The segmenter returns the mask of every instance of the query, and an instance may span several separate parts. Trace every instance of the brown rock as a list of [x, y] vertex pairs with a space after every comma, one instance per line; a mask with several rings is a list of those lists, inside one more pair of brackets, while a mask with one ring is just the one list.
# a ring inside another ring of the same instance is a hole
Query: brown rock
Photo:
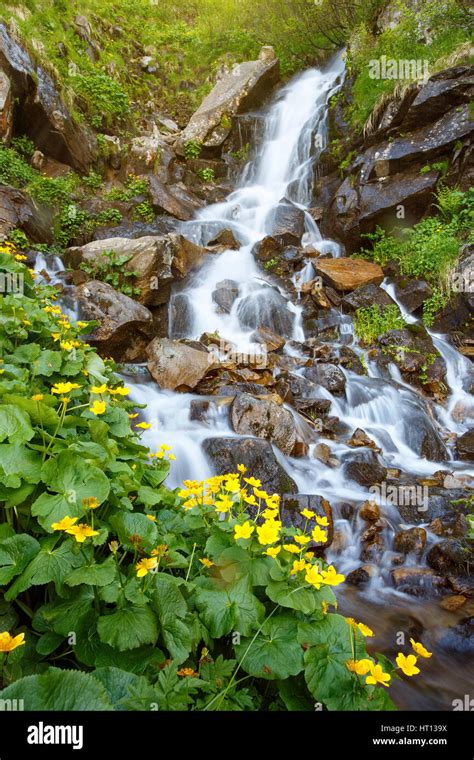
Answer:
[[452, 595], [443, 598], [440, 602], [440, 606], [444, 609], [450, 612], [454, 612], [464, 605], [465, 602], [467, 601], [465, 596], [461, 595]]
[[380, 285], [384, 278], [383, 271], [379, 265], [360, 259], [338, 258], [336, 259], [319, 259], [315, 261], [314, 266], [317, 275], [320, 275], [326, 283], [338, 290], [344, 292], [351, 291], [361, 286], [369, 284]]
[[207, 373], [215, 367], [210, 354], [206, 350], [201, 351], [186, 344], [164, 338], [156, 338], [147, 346], [148, 368], [152, 376], [162, 389], [179, 390], [194, 389]]
[[394, 540], [394, 547], [396, 551], [405, 554], [413, 553], [418, 556], [422, 555], [426, 542], [426, 531], [422, 528], [414, 527], [396, 534]]
[[353, 433], [350, 439], [347, 441], [347, 445], [354, 447], [368, 447], [380, 453], [381, 449], [377, 447], [375, 443], [361, 428], [357, 428]]
[[375, 502], [370, 501], [366, 501], [362, 506], [359, 513], [360, 517], [364, 520], [370, 522], [376, 522], [380, 517], [380, 509], [379, 505]]
[[346, 582], [352, 585], [358, 586], [367, 583], [374, 576], [375, 572], [375, 566], [368, 564], [359, 567], [349, 573], [346, 577]]
[[296, 441], [296, 428], [292, 414], [282, 406], [264, 398], [258, 399], [248, 394], [239, 394], [232, 403], [231, 420], [234, 431], [242, 435], [251, 435], [268, 440], [276, 445], [284, 453], [290, 456]]

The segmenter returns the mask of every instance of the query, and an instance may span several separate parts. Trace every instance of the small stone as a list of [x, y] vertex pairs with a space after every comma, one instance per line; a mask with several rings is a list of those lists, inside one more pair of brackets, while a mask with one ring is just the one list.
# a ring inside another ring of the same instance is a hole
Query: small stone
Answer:
[[440, 602], [440, 606], [444, 609], [450, 612], [454, 612], [464, 605], [466, 601], [466, 597], [462, 595], [451, 595], [443, 598]]
[[346, 577], [346, 582], [352, 585], [359, 586], [369, 582], [375, 573], [376, 568], [373, 565], [367, 564], [359, 567], [349, 573]]
[[366, 501], [362, 506], [359, 513], [360, 517], [364, 520], [369, 522], [373, 522], [377, 521], [380, 517], [380, 509], [379, 505], [375, 502], [370, 501]]

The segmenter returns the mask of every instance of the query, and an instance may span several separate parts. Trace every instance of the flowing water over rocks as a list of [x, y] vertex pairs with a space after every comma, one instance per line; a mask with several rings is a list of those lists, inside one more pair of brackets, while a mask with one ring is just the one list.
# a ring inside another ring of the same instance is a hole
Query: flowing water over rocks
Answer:
[[[169, 308], [169, 338], [156, 338], [147, 350], [152, 381], [144, 366], [124, 369], [133, 400], [148, 407], [142, 413], [151, 426], [142, 439], [151, 448], [165, 441], [176, 455], [169, 482], [173, 487], [186, 478], [203, 479], [214, 471], [224, 472], [242, 461], [267, 489], [298, 495], [306, 503], [330, 504], [333, 529], [327, 556], [348, 579], [339, 595], [342, 610], [355, 616], [363, 608], [365, 621], [379, 631], [376, 646], [390, 655], [396, 651], [396, 632], [419, 637], [436, 653], [438, 668], [418, 687], [406, 682], [397, 687], [398, 705], [408, 709], [450, 709], [452, 699], [467, 682], [461, 659], [471, 640], [456, 623], [473, 615], [472, 588], [461, 550], [456, 555], [457, 539], [465, 533], [466, 505], [453, 506], [452, 501], [465, 498], [474, 476], [468, 463], [469, 439], [455, 449], [454, 440], [467, 434], [474, 411], [471, 364], [440, 334], [425, 335], [441, 358], [447, 392], [445, 401], [422, 393], [408, 381], [404, 368], [392, 360], [378, 361], [355, 341], [351, 317], [343, 313], [374, 302], [398, 304], [409, 327], [418, 328], [411, 298], [404, 297], [376, 266], [363, 263], [350, 270], [336, 242], [322, 238], [310, 208], [314, 163], [327, 142], [327, 102], [341, 84], [344, 73], [342, 59], [339, 55], [325, 71], [307, 70], [287, 85], [264, 115], [264, 131], [258, 157], [245, 167], [240, 184], [225, 201], [199, 210], [193, 220], [179, 225], [179, 233], [196, 246], [216, 246], [214, 253], [173, 288]], [[305, 301], [309, 294], [328, 300], [323, 316], [307, 319]], [[275, 251], [288, 266], [287, 274], [274, 273]], [[312, 285], [320, 274], [327, 286], [322, 294]]]

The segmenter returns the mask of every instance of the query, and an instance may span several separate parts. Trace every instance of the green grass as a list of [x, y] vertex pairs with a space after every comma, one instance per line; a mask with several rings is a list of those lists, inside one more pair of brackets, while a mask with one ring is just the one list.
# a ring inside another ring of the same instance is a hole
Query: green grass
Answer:
[[390, 305], [383, 308], [374, 303], [372, 306], [356, 310], [354, 318], [354, 326], [355, 332], [362, 344], [369, 345], [373, 344], [380, 335], [390, 330], [403, 328], [405, 325], [405, 321], [396, 305]]

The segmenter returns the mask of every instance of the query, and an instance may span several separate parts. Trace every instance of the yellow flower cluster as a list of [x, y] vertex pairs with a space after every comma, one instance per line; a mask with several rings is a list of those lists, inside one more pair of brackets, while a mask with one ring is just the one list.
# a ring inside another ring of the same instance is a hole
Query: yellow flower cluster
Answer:
[[[350, 660], [346, 662], [346, 667], [352, 672], [360, 676], [366, 676], [366, 684], [371, 685], [375, 685], [379, 683], [384, 686], [388, 686], [391, 680], [391, 675], [384, 672], [382, 666], [368, 659], [363, 659], [359, 660]], [[414, 654], [405, 655], [400, 652], [396, 658], [396, 662], [399, 669], [407, 676], [417, 675], [420, 671], [416, 664], [418, 659]], [[413, 650], [420, 656], [424, 658], [429, 658], [433, 655], [420, 643], [410, 639]], [[370, 634], [364, 633], [364, 629], [371, 630], [362, 624], [358, 624], [349, 617], [348, 622], [354, 627], [358, 627], [364, 635], [373, 635], [372, 631]]]
[[161, 460], [168, 458], [169, 461], [175, 461], [176, 459], [175, 455], [171, 451], [171, 447], [166, 444], [162, 444], [155, 453], [150, 452], [149, 454], [150, 458], [155, 458]]
[[99, 532], [95, 530], [88, 525], [83, 523], [76, 525], [78, 518], [66, 516], [62, 520], [51, 524], [51, 528], [56, 531], [62, 531], [73, 536], [78, 543], [83, 543], [88, 538], [99, 534]]
[[15, 245], [11, 242], [7, 241], [0, 242], [0, 253], [12, 256], [18, 261], [22, 262], [27, 260], [27, 256], [22, 254], [18, 253]]

